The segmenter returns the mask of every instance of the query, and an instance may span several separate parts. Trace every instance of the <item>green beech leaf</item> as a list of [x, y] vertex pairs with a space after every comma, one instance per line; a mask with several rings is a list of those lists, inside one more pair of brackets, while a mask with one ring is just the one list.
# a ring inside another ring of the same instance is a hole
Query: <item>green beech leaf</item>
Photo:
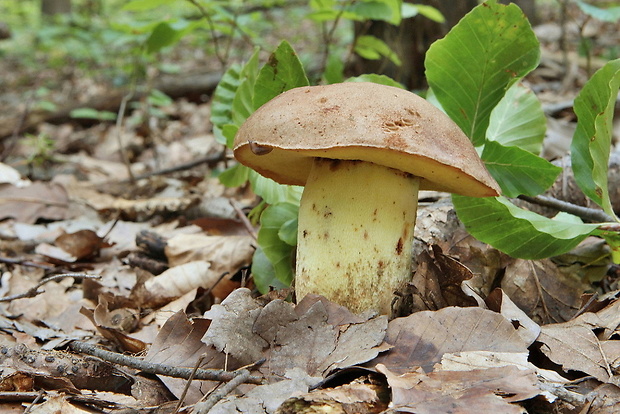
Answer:
[[[236, 89], [232, 107], [232, 115], [233, 125], [241, 126], [246, 119], [253, 113], [255, 109], [253, 104], [254, 90], [259, 71], [258, 62], [258, 48], [244, 66], [240, 74], [241, 81]], [[232, 146], [232, 140], [226, 144], [230, 149]]]
[[298, 219], [296, 216], [295, 218], [285, 222], [281, 227], [278, 233], [280, 239], [291, 246], [297, 246], [298, 223]]
[[178, 32], [172, 28], [169, 24], [165, 22], [161, 22], [155, 27], [148, 38], [146, 43], [147, 49], [147, 53], [153, 53], [158, 51], [174, 42], [178, 35]]
[[247, 167], [241, 164], [237, 164], [221, 172], [218, 176], [219, 181], [224, 185], [231, 188], [235, 187], [239, 187], [243, 185], [248, 181], [250, 174], [251, 170]]
[[226, 70], [215, 90], [211, 102], [211, 115], [210, 119], [213, 126], [213, 130], [216, 140], [222, 144], [226, 144], [227, 140], [222, 130], [226, 124], [233, 124], [232, 113], [233, 102], [237, 89], [241, 82], [241, 74], [242, 66], [238, 64], [234, 64]]
[[521, 148], [504, 146], [494, 141], [489, 141], [484, 147], [481, 157], [492, 176], [496, 179], [502, 190], [502, 194], [508, 197], [516, 197], [521, 194], [530, 196], [534, 196], [542, 193], [552, 185], [562, 169], [552, 164], [546, 160]]
[[578, 120], [577, 126], [571, 146], [571, 160], [576, 182], [584, 193], [591, 199], [603, 208], [605, 212], [617, 220], [610, 201], [608, 186], [608, 168], [609, 158], [612, 142], [612, 124], [615, 105], [620, 85], [620, 59], [609, 62], [594, 74], [574, 100], [574, 110]]
[[282, 282], [275, 276], [275, 271], [273, 266], [260, 246], [258, 246], [253, 256], [251, 269], [254, 281], [260, 293], [264, 294], [270, 291], [271, 288], [280, 289], [288, 287], [289, 285]]
[[537, 66], [540, 55], [539, 43], [522, 11], [514, 3], [507, 6], [499, 4], [494, 0], [490, 0], [476, 7], [459, 22], [444, 38], [433, 43], [426, 56], [426, 73], [428, 81], [444, 110], [461, 128], [477, 147], [484, 143], [491, 112], [505, 94], [507, 88], [513, 84]]
[[200, 21], [189, 22], [184, 20], [180, 20], [172, 23], [161, 22], [155, 26], [146, 41], [146, 52], [150, 54], [158, 52], [165, 47], [169, 46], [179, 41], [183, 36], [202, 24]]
[[589, 4], [581, 0], [575, 0], [576, 3], [583, 12], [588, 15], [597, 19], [607, 22], [612, 23], [616, 23], [620, 18], [620, 8], [619, 6], [604, 8], [597, 7]]
[[419, 14], [431, 20], [436, 22], [441, 23], [445, 22], [445, 18], [439, 10], [432, 6], [403, 2], [402, 5], [401, 14], [403, 19], [410, 18], [415, 16]]
[[283, 185], [263, 176], [250, 169], [248, 178], [252, 186], [254, 193], [260, 196], [269, 204], [273, 204], [283, 202], [290, 202], [299, 204], [303, 187]]
[[310, 85], [302, 65], [298, 58], [296, 53], [288, 42], [283, 41], [271, 55], [268, 61], [260, 71], [255, 83], [253, 101], [253, 108], [257, 109], [265, 103], [282, 93], [293, 88]]
[[620, 233], [615, 229], [606, 229], [604, 225], [593, 234], [602, 238], [603, 238], [611, 250], [611, 254], [612, 260], [615, 264], [620, 264]]
[[93, 108], [79, 108], [71, 111], [70, 116], [77, 119], [79, 118], [86, 119], [94, 119], [102, 121], [113, 121], [117, 119], [117, 114], [109, 111], [100, 111]]
[[298, 210], [298, 205], [291, 203], [284, 202], [271, 205], [266, 208], [261, 215], [261, 226], [258, 233], [257, 240], [265, 255], [272, 265], [277, 279], [284, 284], [289, 285], [293, 278], [293, 263], [295, 248], [281, 239], [279, 233], [283, 225], [297, 218]]
[[487, 140], [496, 141], [505, 146], [514, 146], [536, 154], [540, 154], [546, 129], [546, 119], [539, 100], [531, 90], [522, 84], [518, 83], [510, 87], [503, 98], [491, 112], [489, 125], [486, 135]]
[[596, 230], [598, 224], [584, 224], [577, 217], [564, 213], [559, 213], [553, 220], [532, 212], [519, 208], [503, 197], [476, 198], [453, 195], [452, 199], [459, 219], [463, 222], [467, 230], [476, 238], [514, 257], [533, 260], [544, 258], [565, 253], [573, 248]]
[[339, 83], [344, 81], [344, 59], [336, 53], [329, 54], [325, 71], [323, 74], [323, 78], [326, 84], [330, 84]]
[[357, 38], [355, 45], [354, 51], [362, 57], [369, 60], [377, 60], [382, 57], [386, 57], [396, 65], [401, 66], [401, 61], [397, 54], [383, 41], [374, 36], [368, 35], [364, 35]]
[[399, 25], [401, 21], [401, 4], [400, 0], [381, 0], [377, 1], [366, 1], [356, 2], [347, 10], [359, 17], [355, 20], [379, 20], [388, 22], [394, 25]]
[[403, 85], [389, 77], [385, 75], [371, 74], [364, 74], [346, 79], [346, 82], [370, 82], [384, 85], [397, 87], [402, 89], [406, 89]]

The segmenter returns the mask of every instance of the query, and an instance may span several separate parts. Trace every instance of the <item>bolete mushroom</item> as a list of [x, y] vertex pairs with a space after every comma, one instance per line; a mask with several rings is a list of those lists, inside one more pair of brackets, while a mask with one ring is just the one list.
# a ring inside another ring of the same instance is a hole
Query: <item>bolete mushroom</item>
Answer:
[[350, 83], [295, 88], [279, 95], [254, 112], [239, 129], [234, 142], [234, 155], [239, 162], [280, 183], [305, 186], [300, 205], [295, 285], [298, 300], [310, 293], [320, 294], [356, 312], [371, 310], [390, 315], [394, 293], [411, 279], [413, 239], [419, 189], [431, 189], [478, 197], [497, 196], [500, 188], [486, 170], [469, 139], [448, 116], [416, 94], [398, 88], [371, 83]]

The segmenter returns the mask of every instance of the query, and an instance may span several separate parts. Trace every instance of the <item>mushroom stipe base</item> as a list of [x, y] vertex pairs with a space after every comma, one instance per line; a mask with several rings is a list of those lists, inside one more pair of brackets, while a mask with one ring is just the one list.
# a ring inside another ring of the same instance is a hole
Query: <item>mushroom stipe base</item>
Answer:
[[367, 162], [316, 158], [306, 184], [300, 205], [296, 273], [296, 293], [299, 301], [308, 293], [320, 294], [335, 302], [347, 307], [355, 313], [371, 309], [381, 314], [391, 314], [391, 305], [395, 291], [399, 290], [411, 279], [413, 235], [416, 217], [419, 179], [401, 171]]

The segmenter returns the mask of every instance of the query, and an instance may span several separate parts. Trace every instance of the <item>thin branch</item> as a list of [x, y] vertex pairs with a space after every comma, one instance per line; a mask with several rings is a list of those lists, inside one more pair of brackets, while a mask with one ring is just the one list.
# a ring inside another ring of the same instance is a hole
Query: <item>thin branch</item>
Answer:
[[[216, 154], [203, 157], [186, 163], [171, 167], [145, 173], [132, 177], [136, 180], [140, 180], [156, 176], [165, 175], [191, 169], [202, 164], [209, 164], [218, 162], [224, 160], [226, 155], [226, 149]], [[131, 179], [127, 178], [122, 180], [112, 180], [97, 184], [97, 188], [104, 188], [112, 184], [130, 183]]]
[[206, 414], [222, 399], [232, 392], [239, 386], [247, 381], [251, 377], [250, 372], [248, 369], [243, 369], [235, 372], [236, 376], [225, 385], [210, 395], [207, 400], [203, 403], [196, 404], [195, 409], [195, 414]]
[[539, 205], [575, 215], [587, 221], [598, 223], [615, 222], [616, 220], [603, 211], [599, 210], [576, 205], [568, 202], [551, 197], [541, 195], [533, 197], [521, 195], [518, 198], [533, 204]]
[[250, 221], [237, 204], [236, 204], [233, 199], [229, 200], [230, 204], [233, 208], [244, 226], [251, 237], [255, 240], [257, 239], [257, 234], [255, 230]]
[[24, 293], [8, 296], [0, 298], [0, 302], [7, 302], [18, 299], [27, 298], [31, 298], [43, 293], [45, 292], [38, 289], [42, 286], [50, 281], [54, 281], [69, 277], [72, 277], [78, 279], [98, 279], [101, 277], [97, 275], [90, 275], [82, 273], [66, 273], [52, 276], [44, 279]]
[[118, 111], [116, 122], [116, 136], [120, 154], [123, 162], [126, 168], [131, 184], [135, 184], [136, 180], [131, 169], [131, 164], [128, 158], [127, 153], [123, 145], [123, 140], [122, 136], [124, 116], [127, 104], [129, 100], [131, 100], [134, 95], [135, 87], [133, 84], [131, 92], [123, 97]]
[[220, 47], [217, 34], [213, 20], [208, 12], [198, 1], [194, 0], [187, 0], [196, 7], [207, 21], [208, 26], [210, 31], [214, 47], [215, 54], [222, 67], [226, 67], [226, 57], [221, 55], [221, 47]]
[[[180, 367], [148, 362], [138, 358], [116, 353], [99, 348], [93, 345], [78, 341], [73, 341], [70, 346], [74, 351], [88, 354], [99, 358], [109, 362], [137, 369], [149, 373], [187, 379], [192, 375], [193, 368]], [[228, 382], [236, 377], [236, 373], [230, 371], [211, 369], [199, 369], [195, 372], [194, 379]], [[246, 379], [245, 383], [259, 384], [263, 384], [263, 378], [256, 376], [251, 376]]]
[[55, 269], [55, 267], [43, 263], [39, 263], [28, 260], [21, 257], [13, 258], [6, 257], [4, 256], [0, 256], [0, 263], [12, 264], [26, 267], [30, 267], [39, 268], [45, 270], [50, 271]]

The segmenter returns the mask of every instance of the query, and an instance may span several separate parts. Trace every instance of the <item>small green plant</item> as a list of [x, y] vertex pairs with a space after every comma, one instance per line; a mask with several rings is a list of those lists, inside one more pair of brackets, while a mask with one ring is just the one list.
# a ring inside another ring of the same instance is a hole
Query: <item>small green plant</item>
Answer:
[[40, 133], [36, 135], [30, 134], [26, 134], [25, 145], [30, 149], [29, 154], [26, 160], [30, 168], [35, 167], [43, 167], [52, 160], [55, 149], [55, 141], [45, 134]]
[[[397, 66], [401, 66], [401, 58], [384, 41], [372, 35], [366, 34], [371, 20], [382, 21], [398, 26], [404, 19], [413, 17], [419, 14], [438, 22], [443, 22], [444, 18], [438, 10], [430, 6], [409, 3], [398, 0], [310, 0], [309, 5], [312, 11], [308, 17], [319, 25], [322, 38], [323, 51], [321, 64], [318, 70], [330, 83], [341, 82], [343, 69], [354, 53], [368, 60], [388, 59]], [[353, 37], [353, 30], [348, 26], [348, 32], [344, 34], [337, 30], [342, 21], [351, 22], [357, 22], [362, 24], [361, 30], [357, 31]], [[347, 51], [347, 56], [343, 58], [343, 50]]]
[[[554, 218], [544, 217], [514, 205], [511, 200], [520, 196], [538, 196], [552, 185], [561, 170], [538, 156], [545, 133], [545, 118], [538, 98], [519, 81], [539, 64], [540, 47], [529, 23], [517, 6], [497, 4], [496, 0], [489, 0], [474, 9], [443, 39], [435, 43], [427, 53], [426, 72], [430, 87], [428, 98], [442, 108], [465, 132], [477, 148], [488, 169], [503, 189], [503, 196], [483, 199], [452, 196], [458, 216], [473, 236], [515, 257], [537, 259], [558, 255], [570, 250], [590, 235], [604, 238], [612, 249], [613, 260], [620, 264], [620, 238], [618, 234], [618, 220], [611, 207], [607, 182], [607, 167], [611, 144], [611, 124], [616, 96], [620, 86], [620, 60], [611, 61], [594, 75], [575, 100], [575, 111], [579, 119], [572, 146], [572, 162], [578, 185], [588, 197], [602, 207], [609, 219], [604, 222], [585, 223], [577, 216], [562, 211]], [[299, 59], [287, 42], [282, 42], [264, 66], [260, 67], [257, 53], [243, 66], [233, 66], [225, 74], [215, 93], [212, 109], [212, 119], [218, 139], [230, 147], [237, 129], [254, 110], [281, 92], [309, 83]], [[220, 174], [221, 182], [235, 187], [249, 181], [253, 189], [269, 206], [262, 211], [257, 250], [252, 268], [260, 291], [291, 284], [292, 264], [296, 233], [296, 220], [300, 188], [278, 185], [239, 164]], [[365, 75], [345, 81], [363, 80], [394, 84], [390, 78], [374, 75]]]

